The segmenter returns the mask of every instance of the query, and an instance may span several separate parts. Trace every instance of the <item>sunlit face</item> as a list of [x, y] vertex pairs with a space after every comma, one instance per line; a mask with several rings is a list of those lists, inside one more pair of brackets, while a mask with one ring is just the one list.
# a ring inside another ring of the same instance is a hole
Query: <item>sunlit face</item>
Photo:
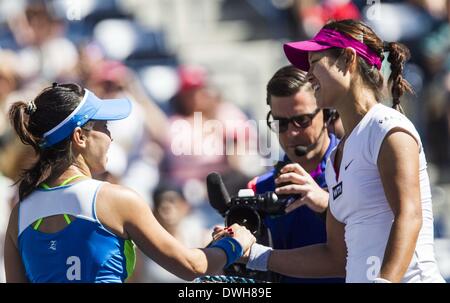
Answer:
[[329, 51], [324, 51], [322, 52], [309, 52], [308, 57], [310, 68], [307, 77], [313, 88], [314, 94], [316, 98], [318, 106], [321, 108], [336, 108], [336, 105], [348, 91], [350, 86], [350, 77], [349, 73], [345, 71], [345, 67], [341, 65], [341, 60], [334, 58], [329, 55]]
[[[295, 148], [300, 145], [305, 146], [313, 144], [319, 137], [324, 125], [322, 110], [312, 119], [312, 122], [310, 126], [305, 128], [298, 128], [291, 123], [290, 122], [286, 131], [279, 133], [279, 142], [283, 149], [291, 160], [297, 162], [301, 159], [295, 155]], [[313, 113], [317, 108], [317, 104], [310, 88], [303, 87], [301, 90], [294, 95], [283, 97], [271, 96], [271, 111], [275, 121], [278, 118], [288, 118], [301, 115]], [[313, 149], [303, 158], [309, 159], [314, 157], [321, 150]]]
[[112, 141], [110, 132], [107, 127], [107, 121], [99, 121], [91, 121], [92, 125], [89, 130], [84, 131], [84, 135], [87, 137], [86, 142], [86, 149], [84, 155], [87, 164], [91, 170], [93, 174], [98, 174], [102, 173], [106, 170], [107, 156], [107, 152]]

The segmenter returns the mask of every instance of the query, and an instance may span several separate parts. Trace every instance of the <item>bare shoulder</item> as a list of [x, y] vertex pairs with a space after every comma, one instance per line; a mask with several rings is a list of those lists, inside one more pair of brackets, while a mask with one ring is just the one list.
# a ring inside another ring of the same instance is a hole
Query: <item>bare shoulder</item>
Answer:
[[130, 188], [120, 185], [105, 183], [100, 189], [97, 199], [97, 204], [105, 202], [111, 210], [114, 209], [125, 215], [126, 214], [131, 211], [145, 207], [149, 208], [147, 202], [136, 192]]
[[379, 161], [388, 158], [388, 159], [393, 158], [392, 160], [400, 160], [406, 156], [418, 156], [420, 149], [419, 143], [411, 132], [402, 128], [392, 128], [387, 134], [384, 139], [380, 150]]
[[117, 235], [128, 238], [127, 234], [124, 227], [127, 223], [136, 219], [136, 216], [150, 211], [150, 208], [143, 198], [136, 192], [131, 189], [124, 186], [107, 183], [104, 183], [100, 189], [97, 197], [96, 208], [98, 219], [106, 226]]
[[113, 184], [105, 182], [101, 187], [98, 194], [98, 199], [105, 199], [114, 203], [120, 203], [137, 201], [142, 199], [137, 192], [127, 187], [121, 185]]

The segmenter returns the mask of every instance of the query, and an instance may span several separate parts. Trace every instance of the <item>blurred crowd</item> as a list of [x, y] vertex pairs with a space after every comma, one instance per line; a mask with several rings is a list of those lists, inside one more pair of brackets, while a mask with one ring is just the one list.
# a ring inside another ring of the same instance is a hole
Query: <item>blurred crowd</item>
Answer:
[[[108, 124], [114, 138], [108, 157], [108, 171], [95, 178], [129, 186], [146, 199], [160, 222], [173, 235], [191, 247], [203, 246], [209, 242], [211, 226], [222, 223], [222, 218], [208, 205], [205, 183], [206, 175], [213, 171], [221, 173], [230, 193], [234, 196], [252, 177], [266, 170], [255, 150], [249, 151], [261, 139], [256, 126], [247, 121], [263, 119], [247, 109], [264, 106], [265, 100], [248, 100], [245, 108], [224, 97], [223, 88], [211, 81], [212, 73], [207, 67], [183, 61], [183, 50], [169, 47], [165, 36], [166, 28], [151, 28], [151, 22], [142, 22], [142, 8], [155, 1], [84, 0], [74, 1], [52, 0], [0, 0], [0, 282], [4, 281], [2, 258], [4, 235], [11, 207], [17, 202], [15, 183], [22, 169], [34, 161], [33, 149], [22, 144], [12, 131], [7, 117], [9, 104], [19, 100], [29, 101], [43, 88], [53, 83], [77, 82], [102, 98], [128, 97], [133, 103], [133, 113], [126, 119]], [[251, 27], [255, 27], [242, 42], [263, 39], [279, 40], [280, 48], [283, 41], [298, 40], [314, 35], [329, 19], [364, 19], [386, 41], [401, 41], [410, 48], [412, 57], [406, 68], [406, 77], [415, 89], [415, 96], [407, 96], [404, 105], [407, 113], [420, 132], [424, 142], [429, 163], [435, 169], [433, 181], [437, 184], [450, 184], [450, 47], [450, 0], [373, 1], [359, 0], [257, 0], [219, 0], [224, 18], [239, 18], [237, 12], [253, 12], [250, 18], [240, 17]], [[138, 259], [137, 271], [130, 281], [139, 282], [174, 282], [178, 279], [142, 255]], [[449, 216], [436, 215], [437, 235], [450, 237], [450, 231], [445, 229]], [[219, 121], [224, 131], [205, 126], [207, 121]], [[246, 155], [238, 155], [237, 151], [243, 145]], [[443, 192], [443, 199], [450, 199]]]

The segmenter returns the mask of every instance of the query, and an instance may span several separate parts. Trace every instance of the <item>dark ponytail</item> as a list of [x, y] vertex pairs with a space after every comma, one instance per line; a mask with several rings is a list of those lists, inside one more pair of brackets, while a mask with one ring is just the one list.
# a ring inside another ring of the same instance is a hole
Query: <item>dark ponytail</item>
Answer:
[[48, 131], [57, 125], [67, 117], [79, 104], [84, 94], [83, 90], [79, 85], [73, 84], [64, 84], [60, 85], [54, 85], [43, 90], [34, 100], [27, 103], [20, 101], [13, 104], [9, 111], [9, 118], [16, 132], [20, 139], [24, 144], [32, 146], [38, 157], [36, 163], [30, 168], [25, 169], [17, 183], [19, 183], [19, 197], [21, 201], [30, 194], [42, 183], [51, 177], [61, 173], [73, 163], [73, 157], [71, 151], [71, 139], [68, 138], [53, 146], [47, 149], [40, 148], [44, 133]]
[[31, 134], [28, 129], [29, 116], [27, 112], [28, 104], [22, 101], [18, 101], [12, 105], [9, 112], [9, 116], [15, 130], [20, 139], [24, 144], [32, 146], [37, 153], [38, 150], [38, 139]]
[[391, 66], [391, 73], [387, 84], [391, 84], [391, 90], [393, 101], [393, 108], [403, 113], [403, 110], [400, 104], [400, 98], [405, 92], [414, 93], [413, 89], [409, 83], [403, 77], [403, 71], [405, 62], [410, 59], [410, 53], [407, 47], [402, 44], [394, 42], [386, 43], [385, 41], [384, 46], [385, 50], [389, 52], [388, 61]]

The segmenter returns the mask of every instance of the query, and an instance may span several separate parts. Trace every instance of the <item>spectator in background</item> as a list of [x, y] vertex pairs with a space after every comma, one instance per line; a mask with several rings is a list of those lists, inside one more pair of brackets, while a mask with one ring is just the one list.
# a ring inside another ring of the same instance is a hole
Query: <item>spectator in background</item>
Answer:
[[362, 17], [356, 5], [350, 0], [327, 0], [321, 1], [311, 0], [309, 1], [296, 1], [295, 12], [300, 24], [300, 29], [306, 36], [311, 37], [329, 20], [358, 19]]
[[196, 66], [182, 66], [179, 70], [180, 85], [179, 92], [173, 100], [173, 107], [174, 113], [170, 118], [170, 139], [166, 148], [166, 159], [164, 169], [167, 177], [182, 185], [191, 180], [197, 180], [203, 184], [209, 172], [215, 171], [223, 175], [225, 183], [231, 187], [230, 192], [235, 193], [246, 185], [243, 164], [238, 161], [237, 151], [242, 150], [247, 154], [252, 146], [256, 146], [256, 130], [248, 124], [246, 115], [238, 108], [231, 103], [223, 101], [218, 91], [210, 85], [206, 69]]
[[[446, 9], [439, 10], [439, 13], [444, 15], [442, 19], [436, 21], [435, 30], [421, 38], [420, 48], [423, 59], [422, 67], [430, 80], [428, 85], [425, 89], [425, 95], [424, 99], [427, 100], [427, 118], [426, 137], [431, 148], [429, 153], [431, 160], [435, 162], [441, 167], [450, 167], [450, 109], [450, 27], [450, 1], [446, 0]], [[435, 2], [428, 3], [428, 0], [426, 4], [430, 5]]]
[[[0, 283], [6, 282], [4, 267], [4, 252], [3, 245], [5, 238], [8, 221], [8, 215], [11, 211], [12, 207], [11, 206], [11, 202], [13, 195], [14, 191], [12, 187], [13, 183], [12, 180], [4, 176], [0, 172]], [[0, 148], [0, 152], [2, 151]]]
[[13, 185], [14, 181], [18, 179], [21, 170], [31, 163], [31, 159], [34, 159], [31, 148], [24, 146], [14, 134], [12, 129], [8, 121], [9, 96], [19, 88], [22, 80], [17, 72], [17, 68], [19, 64], [17, 57], [12, 51], [4, 50], [0, 50], [0, 145], [0, 283], [6, 281], [4, 269], [4, 264], [3, 255], [4, 251], [3, 246], [8, 220], [8, 216], [15, 201], [16, 189]]
[[65, 30], [64, 20], [59, 19], [55, 15], [49, 8], [48, 2], [41, 0], [35, 1], [28, 1], [24, 9], [16, 14], [8, 17], [8, 22], [9, 28], [13, 35], [18, 47], [17, 53], [21, 61], [27, 64], [20, 64], [20, 74], [25, 78], [29, 80], [35, 80], [39, 77], [43, 77], [47, 79], [57, 79], [63, 75], [65, 79], [72, 78], [78, 61], [78, 53], [74, 44], [64, 36]]
[[0, 50], [0, 116], [0, 147], [6, 144], [12, 137], [12, 131], [7, 118], [7, 108], [8, 110], [7, 98], [9, 94], [17, 89], [19, 85], [19, 76], [17, 73], [15, 65], [18, 63], [17, 58], [13, 52]]
[[[154, 192], [153, 197], [154, 205], [153, 209], [155, 217], [158, 221], [173, 237], [189, 247], [205, 247], [210, 240], [210, 234], [208, 230], [204, 228], [200, 221], [195, 215], [191, 213], [191, 207], [186, 200], [180, 188], [173, 184], [169, 183], [161, 183]], [[134, 282], [156, 282], [160, 283], [183, 282], [187, 281], [172, 274], [152, 260], [148, 258], [140, 252], [137, 256], [137, 268], [135, 272]]]

